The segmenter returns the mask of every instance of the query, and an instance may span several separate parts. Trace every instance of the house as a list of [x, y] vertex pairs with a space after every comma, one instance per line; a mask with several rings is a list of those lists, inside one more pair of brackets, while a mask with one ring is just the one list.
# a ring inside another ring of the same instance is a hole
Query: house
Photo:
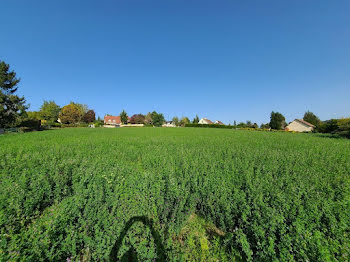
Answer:
[[214, 124], [221, 125], [226, 125], [224, 123], [218, 120], [217, 119], [214, 123]]
[[290, 123], [289, 124], [285, 129], [287, 131], [304, 132], [311, 132], [314, 130], [315, 126], [302, 119], [296, 119]]
[[197, 123], [200, 124], [212, 124], [214, 123], [210, 120], [206, 118], [201, 118], [203, 119], [199, 119], [201, 120]]
[[167, 121], [161, 126], [164, 127], [176, 127], [175, 122], [171, 121]]
[[104, 124], [107, 125], [116, 126], [120, 126], [121, 122], [120, 116], [114, 116], [106, 115], [104, 118]]

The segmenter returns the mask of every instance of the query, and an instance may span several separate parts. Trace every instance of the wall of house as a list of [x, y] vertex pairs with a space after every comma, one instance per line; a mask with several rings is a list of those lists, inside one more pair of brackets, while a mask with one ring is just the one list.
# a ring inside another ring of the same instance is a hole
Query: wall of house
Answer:
[[294, 121], [290, 123], [286, 128], [288, 131], [303, 132], [311, 132], [313, 129], [313, 127], [308, 126], [296, 121]]

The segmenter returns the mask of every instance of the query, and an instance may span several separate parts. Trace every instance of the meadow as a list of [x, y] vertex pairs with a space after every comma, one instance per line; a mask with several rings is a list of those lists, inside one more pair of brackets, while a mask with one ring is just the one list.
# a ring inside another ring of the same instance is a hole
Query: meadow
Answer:
[[217, 129], [175, 128], [127, 128], [111, 129], [65, 128], [67, 129], [18, 134], [0, 135], [0, 261], [83, 261], [136, 259], [145, 261], [350, 261], [350, 140], [333, 138], [315, 134], [300, 134]]

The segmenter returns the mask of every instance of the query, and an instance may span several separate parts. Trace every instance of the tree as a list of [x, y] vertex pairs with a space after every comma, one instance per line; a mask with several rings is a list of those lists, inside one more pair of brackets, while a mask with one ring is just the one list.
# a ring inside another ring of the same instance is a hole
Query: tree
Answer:
[[83, 118], [84, 122], [89, 123], [91, 123], [95, 121], [95, 119], [96, 119], [94, 110], [88, 110], [85, 114]]
[[124, 109], [120, 114], [120, 118], [122, 123], [125, 124], [127, 124], [128, 120], [128, 116], [126, 112], [125, 111]]
[[152, 123], [152, 115], [149, 111], [145, 117], [145, 124], [151, 125]]
[[271, 114], [270, 118], [270, 122], [269, 124], [271, 128], [272, 129], [281, 130], [285, 127], [286, 123], [285, 122], [285, 118], [281, 113], [272, 111]]
[[27, 111], [26, 114], [27, 112], [27, 117], [30, 119], [41, 120], [41, 115], [39, 111]]
[[263, 122], [260, 126], [261, 129], [269, 129], [270, 127], [269, 123], [264, 124]]
[[54, 101], [44, 101], [43, 104], [40, 109], [40, 115], [41, 119], [53, 122], [57, 121], [59, 113], [61, 109]]
[[198, 124], [200, 120], [199, 119], [198, 115], [195, 115], [197, 116], [193, 119], [192, 123], [197, 124]]
[[88, 111], [88, 106], [86, 104], [82, 104], [71, 102], [72, 103], [76, 105], [78, 107], [79, 111], [79, 118], [78, 122], [80, 122], [84, 121], [84, 117], [85, 115]]
[[130, 119], [130, 123], [133, 124], [144, 124], [145, 120], [145, 116], [142, 114], [134, 114]]
[[236, 128], [237, 126], [236, 120], [234, 120], [234, 122], [233, 127]]
[[162, 125], [165, 121], [163, 114], [159, 113], [158, 113], [155, 111], [154, 110], [151, 114], [152, 124], [155, 126], [162, 126]]
[[177, 126], [179, 126], [180, 125], [179, 118], [175, 116], [174, 118], [173, 116], [172, 122]]
[[65, 124], [75, 124], [79, 122], [81, 118], [81, 108], [76, 104], [72, 102], [71, 103], [63, 107], [59, 115], [60, 121]]
[[304, 115], [303, 120], [309, 122], [311, 124], [316, 125], [314, 126], [319, 127], [321, 123], [320, 119], [313, 113], [309, 111], [306, 111]]
[[25, 105], [25, 101], [24, 97], [20, 97], [14, 94], [18, 89], [18, 84], [21, 80], [16, 78], [16, 73], [13, 71], [9, 71], [10, 69], [9, 65], [2, 61], [0, 61], [0, 127], [9, 127], [15, 125], [17, 120], [25, 114], [25, 110], [29, 107]]
[[188, 117], [182, 117], [181, 121], [180, 119], [180, 124], [181, 126], [185, 126], [185, 125], [190, 123], [190, 121]]

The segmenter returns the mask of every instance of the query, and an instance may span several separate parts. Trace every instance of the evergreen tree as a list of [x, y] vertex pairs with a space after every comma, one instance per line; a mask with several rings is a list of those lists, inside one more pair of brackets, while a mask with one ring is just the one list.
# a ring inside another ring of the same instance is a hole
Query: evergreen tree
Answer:
[[10, 69], [9, 65], [2, 61], [0, 61], [0, 127], [6, 127], [15, 126], [16, 122], [21, 116], [25, 115], [25, 111], [28, 107], [25, 105], [25, 101], [24, 97], [20, 97], [14, 94], [17, 90], [19, 81], [21, 80], [16, 78], [16, 73], [13, 71], [9, 71]]
[[120, 114], [120, 118], [122, 123], [125, 124], [127, 124], [128, 120], [128, 116], [125, 110], [123, 110]]
[[199, 118], [197, 114], [196, 116], [193, 120], [192, 123], [197, 124], [199, 123]]

